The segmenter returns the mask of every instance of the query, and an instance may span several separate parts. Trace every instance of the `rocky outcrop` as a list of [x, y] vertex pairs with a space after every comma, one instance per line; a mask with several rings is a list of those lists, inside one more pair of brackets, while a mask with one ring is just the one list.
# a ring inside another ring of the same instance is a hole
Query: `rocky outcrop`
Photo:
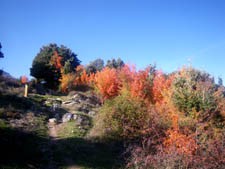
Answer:
[[92, 94], [83, 93], [79, 92], [73, 92], [68, 95], [61, 100], [60, 98], [54, 99], [50, 98], [45, 101], [45, 105], [47, 105], [51, 107], [53, 115], [52, 118], [49, 119], [49, 123], [55, 124], [66, 123], [71, 121], [81, 130], [86, 130], [90, 128], [92, 124], [92, 117], [96, 115], [101, 104], [100, 99], [99, 99], [95, 96]]
[[[81, 93], [74, 93], [74, 95], [69, 95], [69, 98], [62, 102], [62, 108], [63, 108], [70, 112], [75, 111], [83, 112], [84, 113], [93, 115], [96, 113], [93, 113], [93, 109], [99, 108], [99, 107], [101, 103], [99, 99], [96, 96], [92, 95], [85, 95]], [[89, 113], [90, 112], [92, 113]]]
[[10, 118], [9, 121], [10, 126], [14, 128], [20, 129], [20, 130], [28, 132], [35, 131], [38, 129], [40, 129], [41, 126], [45, 126], [44, 119], [43, 121], [42, 117], [36, 116], [35, 113], [31, 112], [27, 112], [29, 113], [21, 114], [20, 113], [20, 118]]
[[73, 114], [71, 113], [67, 113], [63, 115], [62, 120], [63, 123], [70, 121], [73, 119]]
[[53, 111], [54, 112], [55, 111], [60, 108], [61, 108], [62, 100], [59, 98], [48, 98], [44, 103], [45, 106], [49, 106], [52, 112]]
[[91, 117], [87, 116], [89, 115], [77, 113], [74, 114], [70, 113], [65, 113], [67, 114], [64, 114], [62, 118], [62, 122], [65, 123], [70, 121], [74, 121], [75, 125], [76, 125], [81, 128], [85, 128], [86, 129], [90, 127], [92, 123], [91, 121]]

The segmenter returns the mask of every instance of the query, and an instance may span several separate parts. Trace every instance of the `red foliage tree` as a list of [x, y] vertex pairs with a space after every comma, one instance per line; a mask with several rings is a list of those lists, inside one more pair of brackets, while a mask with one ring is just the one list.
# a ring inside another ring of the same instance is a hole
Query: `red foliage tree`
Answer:
[[167, 77], [166, 76], [166, 75], [162, 73], [164, 72], [158, 71], [157, 71], [155, 76], [154, 78], [153, 85], [153, 89], [154, 101], [160, 103], [164, 100], [162, 99], [166, 99], [167, 94], [170, 89], [168, 88], [170, 88], [173, 81], [174, 77], [171, 75]]
[[110, 68], [106, 67], [101, 71], [96, 73], [95, 78], [95, 85], [100, 94], [102, 95], [103, 99], [104, 100], [110, 98], [111, 98], [118, 95], [120, 90], [121, 84], [119, 80], [117, 70], [113, 68]]
[[149, 72], [150, 68], [145, 68], [147, 69], [143, 70], [137, 72], [133, 74], [133, 80], [130, 85], [130, 88], [131, 96], [134, 97], [149, 101], [149, 102], [153, 102], [152, 84], [152, 79], [150, 79], [149, 74]]

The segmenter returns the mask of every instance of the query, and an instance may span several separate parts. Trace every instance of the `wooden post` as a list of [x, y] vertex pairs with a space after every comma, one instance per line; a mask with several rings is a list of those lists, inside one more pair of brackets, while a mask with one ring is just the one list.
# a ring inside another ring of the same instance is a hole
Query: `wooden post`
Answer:
[[22, 84], [25, 85], [24, 93], [24, 97], [27, 97], [28, 93], [28, 78], [25, 76], [21, 76], [21, 78], [20, 79]]
[[25, 86], [24, 97], [27, 97], [28, 93], [28, 84], [25, 84]]

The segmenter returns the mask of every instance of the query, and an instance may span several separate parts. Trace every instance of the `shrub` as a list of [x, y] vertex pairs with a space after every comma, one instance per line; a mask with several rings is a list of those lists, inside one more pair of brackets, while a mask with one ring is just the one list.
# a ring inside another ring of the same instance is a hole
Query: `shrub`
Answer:
[[75, 74], [73, 73], [70, 73], [66, 74], [62, 74], [62, 76], [60, 80], [61, 84], [60, 86], [60, 90], [64, 93], [68, 93], [74, 86]]
[[121, 95], [114, 98], [115, 99], [108, 100], [106, 101], [101, 109], [100, 114], [101, 118], [103, 121], [103, 129], [107, 137], [109, 137], [115, 139], [134, 139], [141, 136], [143, 132], [143, 129], [147, 127], [148, 121], [148, 114], [143, 103], [127, 95]]
[[173, 82], [173, 92], [172, 99], [176, 107], [187, 115], [190, 115], [194, 117], [198, 116], [195, 114], [191, 114], [194, 112], [210, 112], [214, 110], [215, 110], [215, 100], [213, 96], [214, 88], [213, 79], [207, 74], [191, 68], [185, 68], [178, 72], [175, 76], [175, 78]]

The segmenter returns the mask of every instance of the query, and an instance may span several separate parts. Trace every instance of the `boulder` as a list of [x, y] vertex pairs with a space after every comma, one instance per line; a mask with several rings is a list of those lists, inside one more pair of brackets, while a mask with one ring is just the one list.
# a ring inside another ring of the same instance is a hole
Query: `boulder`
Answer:
[[55, 113], [54, 118], [56, 118], [56, 120], [60, 120], [60, 116], [59, 113]]
[[86, 100], [85, 102], [92, 105], [96, 106], [100, 104], [101, 103], [99, 99], [97, 97], [93, 96], [89, 96]]
[[62, 104], [69, 105], [69, 104], [73, 104], [73, 101], [72, 100], [69, 100], [62, 102]]
[[83, 118], [81, 118], [83, 117], [79, 115], [78, 117], [77, 115], [76, 122], [77, 125], [82, 125]]
[[94, 111], [90, 111], [89, 110], [88, 115], [93, 116], [97, 113]]
[[50, 106], [51, 107], [50, 110], [54, 112], [61, 107], [62, 101], [60, 98], [48, 98], [44, 103], [44, 105]]
[[83, 105], [77, 109], [82, 112], [87, 113], [90, 111], [91, 107], [89, 105], [85, 104]]
[[71, 113], [67, 113], [63, 115], [62, 120], [63, 123], [70, 121], [73, 119], [73, 114]]
[[55, 118], [50, 118], [49, 121], [49, 123], [57, 123], [57, 119]]
[[91, 123], [89, 117], [85, 116], [86, 115], [77, 114], [77, 116], [75, 120], [76, 125], [81, 126], [89, 126]]
[[74, 120], [77, 120], [78, 116], [77, 114], [74, 114], [73, 117]]
[[76, 94], [72, 97], [72, 100], [79, 103], [84, 102], [87, 98], [85, 95], [78, 93]]

